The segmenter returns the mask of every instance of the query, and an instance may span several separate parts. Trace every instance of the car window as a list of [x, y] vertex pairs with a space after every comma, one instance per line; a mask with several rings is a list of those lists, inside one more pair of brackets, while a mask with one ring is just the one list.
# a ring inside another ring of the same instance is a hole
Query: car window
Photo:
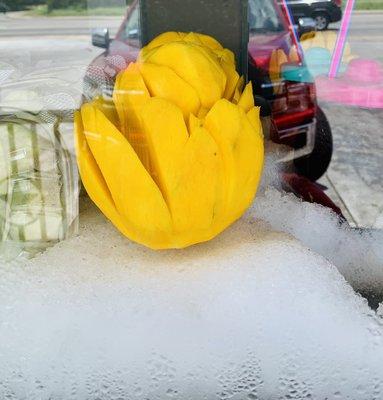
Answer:
[[140, 7], [136, 6], [128, 18], [125, 25], [123, 32], [123, 41], [132, 40], [140, 40], [140, 33], [139, 12], [139, 8]]
[[279, 15], [278, 11], [276, 10], [274, 2], [269, 0], [249, 0], [249, 25], [251, 33], [260, 33], [275, 32], [282, 31], [284, 28]]

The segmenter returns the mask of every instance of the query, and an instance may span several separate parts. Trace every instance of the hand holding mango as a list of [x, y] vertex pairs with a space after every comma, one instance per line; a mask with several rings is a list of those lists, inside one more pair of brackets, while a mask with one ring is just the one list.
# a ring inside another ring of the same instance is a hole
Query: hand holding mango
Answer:
[[130, 239], [154, 249], [180, 248], [212, 239], [240, 217], [252, 202], [259, 183], [264, 157], [262, 131], [258, 109], [254, 104], [251, 83], [243, 89], [244, 81], [235, 70], [234, 55], [212, 38], [204, 35], [170, 32], [159, 36], [141, 51], [138, 60], [117, 76], [112, 102], [98, 98], [91, 103], [83, 105], [75, 120], [78, 163], [83, 183], [89, 195], [104, 214], [120, 231]]

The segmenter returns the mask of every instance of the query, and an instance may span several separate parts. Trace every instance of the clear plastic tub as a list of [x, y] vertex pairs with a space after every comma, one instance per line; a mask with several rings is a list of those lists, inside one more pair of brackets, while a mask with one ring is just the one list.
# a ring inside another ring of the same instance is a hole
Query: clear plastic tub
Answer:
[[[65, 122], [58, 115], [54, 122], [49, 123], [45, 121], [38, 115], [26, 112], [14, 110], [0, 115], [0, 237], [4, 247], [13, 243], [13, 248], [21, 249], [33, 254], [56, 242], [69, 237], [77, 231], [78, 202], [78, 177], [72, 155], [66, 145], [60, 130], [65, 130]], [[19, 243], [16, 247], [14, 242]]]

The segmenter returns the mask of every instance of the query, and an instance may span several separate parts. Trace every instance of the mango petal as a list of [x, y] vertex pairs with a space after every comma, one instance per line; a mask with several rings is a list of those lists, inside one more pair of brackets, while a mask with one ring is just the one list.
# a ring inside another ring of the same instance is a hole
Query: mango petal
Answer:
[[204, 45], [202, 41], [201, 40], [199, 35], [193, 32], [191, 32], [187, 34], [182, 38], [183, 41], [188, 42], [194, 43], [199, 45], [202, 46]]
[[118, 212], [124, 219], [125, 227], [129, 237], [138, 242], [153, 248], [159, 248], [168, 246], [171, 229], [171, 217], [167, 206], [160, 191], [140, 161], [130, 144], [111, 122], [95, 107], [90, 104], [85, 104], [81, 110], [85, 136], [90, 149], [98, 165], [112, 196]]
[[219, 225], [223, 209], [222, 172], [222, 162], [217, 145], [206, 129], [197, 126], [192, 132], [190, 137], [183, 151], [176, 179], [171, 188], [171, 194], [172, 214], [175, 233], [182, 232], [185, 238], [190, 242], [194, 243], [210, 239], [220, 230], [224, 229], [223, 224]]
[[233, 97], [236, 87], [240, 77], [236, 70], [234, 55], [231, 51], [226, 49], [219, 52], [219, 58], [221, 66], [225, 73], [227, 78], [227, 81], [225, 91], [223, 97], [229, 100]]
[[201, 46], [192, 43], [180, 42], [173, 42], [164, 45], [158, 48], [149, 55], [146, 59], [147, 62], [166, 66], [170, 68], [179, 76], [195, 88], [203, 107], [210, 108], [218, 100], [222, 97], [226, 86], [226, 76], [217, 60], [209, 56], [207, 50]]
[[141, 127], [139, 114], [143, 106], [150, 98], [150, 94], [141, 75], [139, 68], [136, 63], [131, 63], [126, 70], [120, 72], [117, 76], [113, 94], [113, 98], [121, 123], [123, 133], [127, 135], [132, 131], [138, 131]]
[[245, 81], [243, 76], [241, 76], [237, 83], [232, 100], [232, 101], [234, 104], [238, 104], [239, 101], [242, 93], [243, 92], [243, 88], [245, 84]]
[[261, 139], [263, 139], [264, 138], [262, 125], [260, 117], [260, 107], [252, 107], [247, 113], [247, 117], [249, 121], [257, 133], [260, 135]]
[[234, 204], [231, 213], [233, 219], [239, 218], [249, 206], [254, 199], [262, 173], [264, 161], [264, 142], [259, 132], [255, 130], [248, 120], [244, 111], [239, 107], [239, 113], [241, 117], [241, 133], [238, 141], [234, 149], [234, 156], [236, 163], [237, 178]]
[[233, 104], [226, 100], [219, 100], [206, 116], [204, 125], [216, 141], [224, 160], [226, 191], [225, 198], [227, 219], [231, 222], [240, 217], [245, 209], [250, 203], [255, 193], [256, 186], [258, 182], [263, 163], [263, 142], [248, 120], [243, 109]]
[[121, 130], [124, 135], [132, 146], [147, 170], [153, 172], [152, 167], [147, 152], [147, 146], [145, 138], [142, 133], [140, 114], [142, 108], [151, 97], [136, 63], [131, 63], [126, 70], [118, 74], [114, 90], [113, 97], [121, 124]]
[[182, 154], [183, 149], [189, 139], [189, 135], [184, 120], [181, 110], [173, 104], [166, 100], [158, 98], [151, 98], [142, 111], [142, 118], [143, 128], [148, 145], [148, 149], [154, 168], [157, 173], [155, 179], [163, 195], [172, 210], [172, 204], [170, 203], [171, 193], [171, 188], [174, 187], [174, 183]]
[[110, 100], [101, 96], [97, 96], [92, 102], [92, 104], [98, 108], [109, 120], [113, 125], [118, 126], [119, 126], [120, 122], [119, 121], [119, 117], [114, 103], [110, 98]]
[[100, 209], [103, 213], [123, 234], [128, 235], [125, 227], [120, 218], [109, 190], [98, 166], [90, 150], [84, 135], [84, 130], [80, 112], [76, 112], [74, 120], [75, 124], [75, 143], [78, 165], [82, 181], [89, 196], [92, 200]]
[[209, 109], [204, 107], [203, 108], [202, 106], [198, 112], [197, 117], [200, 119], [206, 118], [205, 117], [209, 111]]
[[203, 121], [199, 118], [197, 118], [194, 114], [190, 114], [189, 116], [188, 123], [188, 130], [189, 134], [197, 128], [198, 128], [202, 127], [203, 123]]
[[240, 97], [238, 102], [238, 106], [242, 108], [246, 113], [253, 107], [254, 107], [254, 103], [253, 90], [251, 82], [249, 82], [246, 86]]
[[143, 63], [138, 66], [144, 79], [146, 85], [150, 93], [153, 97], [159, 97], [168, 100], [178, 106], [182, 110], [185, 120], [192, 113], [196, 114], [200, 107], [200, 103], [198, 95], [194, 88], [188, 83], [181, 78], [172, 70], [168, 67], [149, 63]]
[[196, 34], [201, 42], [206, 46], [212, 50], [222, 50], [223, 48], [223, 46], [214, 38], [208, 35], [199, 33], [197, 34]]
[[171, 32], [166, 32], [162, 34], [161, 34], [155, 38], [145, 46], [145, 49], [150, 50], [171, 42], [183, 40], [183, 37], [187, 34], [178, 32], [170, 31]]

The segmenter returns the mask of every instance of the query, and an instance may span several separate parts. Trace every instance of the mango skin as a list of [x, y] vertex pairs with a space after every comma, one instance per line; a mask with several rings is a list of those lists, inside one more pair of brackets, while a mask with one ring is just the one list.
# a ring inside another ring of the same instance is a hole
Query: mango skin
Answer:
[[123, 235], [152, 249], [182, 248], [214, 238], [242, 215], [253, 201], [261, 176], [264, 158], [263, 137], [258, 108], [254, 104], [251, 84], [246, 85], [235, 70], [234, 56], [214, 39], [204, 35], [169, 32], [158, 37], [142, 50], [138, 60], [118, 75], [112, 100], [99, 98], [82, 106], [75, 117], [76, 154], [82, 181], [91, 199]]

